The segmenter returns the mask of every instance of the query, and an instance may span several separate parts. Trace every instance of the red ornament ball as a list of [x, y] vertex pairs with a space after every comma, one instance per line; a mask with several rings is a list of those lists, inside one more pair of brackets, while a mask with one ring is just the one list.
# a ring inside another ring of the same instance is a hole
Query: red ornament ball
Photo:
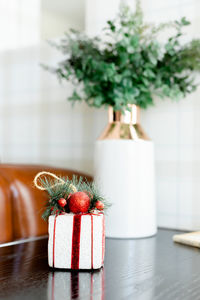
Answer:
[[103, 210], [104, 209], [104, 205], [102, 201], [98, 200], [95, 205], [95, 207], [99, 210]]
[[75, 213], [84, 213], [88, 212], [90, 205], [90, 199], [88, 195], [84, 192], [75, 192], [75, 193], [71, 195], [68, 201], [69, 201], [69, 206], [70, 212]]
[[67, 203], [66, 199], [62, 198], [61, 197], [58, 201], [58, 204], [62, 207], [64, 207]]
[[89, 199], [93, 199], [93, 195], [88, 191], [82, 191], [85, 193], [91, 198]]

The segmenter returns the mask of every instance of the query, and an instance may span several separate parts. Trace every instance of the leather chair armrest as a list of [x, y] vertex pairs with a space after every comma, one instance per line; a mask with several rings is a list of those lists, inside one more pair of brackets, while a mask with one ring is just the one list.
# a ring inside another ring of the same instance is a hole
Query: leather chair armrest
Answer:
[[7, 182], [4, 178], [0, 177], [0, 243], [2, 243], [9, 242], [13, 240], [13, 231], [12, 212], [12, 200], [9, 182]]
[[[55, 173], [56, 175], [67, 176], [71, 179], [74, 174], [78, 176], [82, 175], [82, 176], [87, 178], [89, 181], [92, 180], [92, 177], [78, 172], [65, 169], [49, 167], [45, 166], [23, 165], [1, 165], [0, 170], [0, 174], [6, 181], [10, 182], [10, 186], [12, 202], [12, 212], [13, 238], [14, 240], [18, 239], [31, 237], [45, 235], [47, 234], [47, 223], [41, 217], [42, 212], [45, 204], [47, 200], [47, 194], [45, 191], [41, 191], [34, 187], [33, 180], [36, 174], [41, 171], [47, 171]], [[10, 210], [9, 204], [7, 209], [9, 214]], [[10, 218], [9, 215], [8, 219], [8, 223]], [[2, 223], [5, 223], [5, 219]], [[0, 231], [1, 233], [1, 226]]]

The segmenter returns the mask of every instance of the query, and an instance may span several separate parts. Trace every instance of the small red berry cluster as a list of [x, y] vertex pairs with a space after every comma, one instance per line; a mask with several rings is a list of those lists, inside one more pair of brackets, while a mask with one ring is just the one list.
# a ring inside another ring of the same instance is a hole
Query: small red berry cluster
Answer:
[[[79, 213], [87, 213], [89, 210], [91, 201], [89, 200], [93, 197], [90, 193], [82, 191], [79, 191], [69, 195], [67, 199], [64, 198], [60, 198], [58, 201], [59, 206], [63, 208], [68, 204], [69, 210], [71, 212], [76, 214]], [[104, 205], [102, 201], [98, 200], [97, 202], [96, 200], [95, 207], [96, 209], [101, 211], [104, 209]]]

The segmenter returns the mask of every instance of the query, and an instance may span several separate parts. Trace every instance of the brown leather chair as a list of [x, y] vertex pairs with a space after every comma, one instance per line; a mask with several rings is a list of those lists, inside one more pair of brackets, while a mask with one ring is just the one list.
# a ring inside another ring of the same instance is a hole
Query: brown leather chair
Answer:
[[75, 171], [44, 166], [26, 165], [7, 165], [1, 164], [0, 167], [0, 219], [0, 243], [7, 242], [19, 239], [43, 235], [47, 234], [47, 224], [41, 217], [41, 213], [47, 198], [47, 194], [45, 191], [41, 191], [35, 188], [33, 184], [33, 179], [37, 173], [44, 170], [55, 173], [56, 175], [67, 176], [71, 179], [73, 174], [85, 177], [90, 181], [92, 177]]

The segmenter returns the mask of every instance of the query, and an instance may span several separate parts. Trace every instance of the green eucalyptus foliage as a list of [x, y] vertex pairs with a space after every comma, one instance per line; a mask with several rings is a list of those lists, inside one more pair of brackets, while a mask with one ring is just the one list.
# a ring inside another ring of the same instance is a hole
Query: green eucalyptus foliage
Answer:
[[[168, 97], [172, 99], [179, 99], [194, 91], [197, 85], [194, 81], [193, 74], [194, 76], [196, 71], [200, 71], [200, 40], [193, 40], [184, 44], [180, 42], [183, 35], [183, 28], [190, 24], [185, 18], [159, 26], [149, 25], [144, 22], [139, 0], [137, 1], [135, 13], [131, 12], [130, 8], [126, 6], [121, 7], [119, 14], [115, 20], [107, 22], [107, 26], [103, 31], [103, 38], [96, 37], [92, 38], [74, 30], [71, 30], [60, 43], [57, 47], [66, 57], [53, 71], [62, 79], [71, 81], [74, 85], [75, 89], [69, 100], [73, 102], [78, 101], [85, 101], [89, 106], [98, 107], [111, 105], [115, 110], [119, 110], [123, 112], [128, 108], [128, 104], [135, 104], [143, 108], [153, 104], [155, 94], [161, 97]], [[165, 39], [165, 42], [160, 42], [158, 36], [170, 26], [175, 34]]]

